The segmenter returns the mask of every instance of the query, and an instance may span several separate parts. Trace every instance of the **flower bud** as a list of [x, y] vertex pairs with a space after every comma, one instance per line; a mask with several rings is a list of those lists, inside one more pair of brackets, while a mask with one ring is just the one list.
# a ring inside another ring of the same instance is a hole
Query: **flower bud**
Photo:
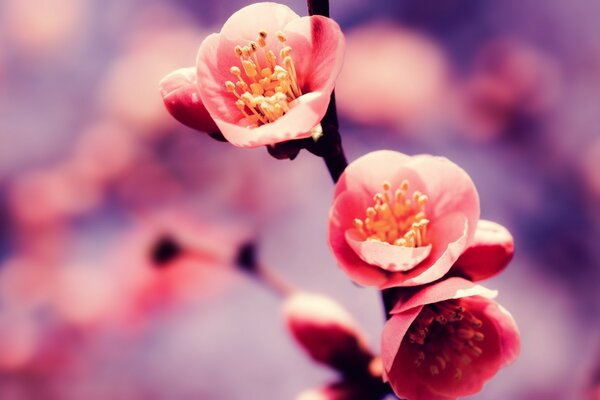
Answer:
[[373, 356], [366, 344], [366, 340], [347, 311], [328, 297], [305, 293], [298, 293], [289, 297], [284, 304], [284, 316], [289, 330], [296, 340], [315, 361], [332, 367], [346, 374], [362, 373], [366, 371]]
[[161, 94], [165, 105], [170, 114], [181, 123], [193, 129], [211, 134], [219, 131], [219, 130], [203, 104], [198, 92], [196, 70], [193, 68], [182, 68], [172, 72], [163, 78], [159, 84]]
[[514, 252], [514, 244], [513, 237], [507, 229], [500, 225], [494, 222], [485, 220], [479, 220], [474, 238], [472, 243], [458, 259], [452, 269], [456, 272], [460, 272], [468, 277], [473, 281], [478, 281], [492, 277], [502, 271], [512, 259]]

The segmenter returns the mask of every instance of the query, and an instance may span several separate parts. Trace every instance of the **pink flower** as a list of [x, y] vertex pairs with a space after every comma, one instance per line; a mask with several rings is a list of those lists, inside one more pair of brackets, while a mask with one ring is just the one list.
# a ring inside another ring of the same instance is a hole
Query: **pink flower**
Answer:
[[[203, 35], [196, 27], [181, 20], [176, 7], [165, 5], [159, 9], [148, 8], [140, 11], [140, 16], [132, 21], [128, 33], [119, 35], [125, 51], [112, 61], [103, 80], [98, 86], [96, 102], [100, 112], [104, 117], [125, 124], [129, 132], [144, 140], [155, 139], [171, 133], [177, 125], [165, 111], [163, 103], [156, 93], [156, 83], [169, 72], [188, 62], [197, 47], [197, 38]], [[164, 25], [156, 23], [157, 18], [163, 21], [171, 19], [178, 22]]]
[[385, 325], [382, 337], [382, 357], [386, 376], [395, 393], [401, 398], [412, 400], [449, 400], [473, 394], [481, 390], [483, 384], [501, 369], [516, 359], [520, 346], [519, 332], [513, 319], [506, 310], [490, 299], [497, 293], [460, 278], [450, 278], [420, 290], [405, 301], [398, 302], [391, 312], [391, 317]]
[[510, 129], [519, 119], [540, 117], [552, 111], [561, 95], [561, 79], [556, 60], [534, 47], [513, 38], [504, 37], [491, 41], [482, 48], [476, 58], [471, 75], [464, 84], [459, 102], [462, 107], [459, 111], [460, 122], [465, 125], [461, 131], [477, 140], [483, 141], [493, 139]]
[[[225, 23], [220, 33], [209, 35], [201, 44], [197, 59], [197, 86], [185, 90], [182, 85], [195, 86], [191, 79], [186, 84], [182, 79], [180, 90], [198, 91], [201, 101], [226, 139], [238, 147], [254, 147], [309, 137], [313, 128], [318, 125], [325, 113], [336, 78], [341, 68], [344, 45], [344, 38], [338, 25], [332, 20], [322, 16], [300, 17], [286, 6], [274, 3], [258, 3], [246, 7], [233, 14]], [[175, 107], [189, 118], [195, 113], [202, 115], [205, 109], [183, 96], [173, 100], [183, 103]]]
[[452, 271], [459, 274], [467, 277], [472, 281], [479, 281], [490, 278], [503, 270], [512, 259], [514, 252], [514, 243], [513, 238], [509, 231], [504, 227], [494, 222], [485, 220], [479, 220], [474, 238], [471, 244], [459, 258], [452, 267]]
[[145, 318], [157, 309], [170, 305], [201, 300], [220, 293], [232, 283], [234, 276], [234, 264], [240, 245], [249, 239], [249, 233], [245, 225], [213, 220], [184, 209], [181, 204], [177, 204], [177, 209], [170, 208], [144, 216], [139, 222], [139, 226], [126, 237], [119, 240], [119, 246], [110, 262], [113, 275], [118, 277], [123, 296], [121, 307], [128, 322], [144, 322]]
[[479, 198], [473, 183], [465, 171], [447, 159], [426, 155], [410, 156], [396, 152], [383, 150], [367, 154], [349, 165], [335, 187], [334, 201], [329, 218], [329, 244], [341, 268], [358, 284], [383, 288], [399, 286], [414, 286], [429, 283], [444, 276], [473, 240], [479, 216]]
[[33, 362], [39, 348], [41, 338], [40, 333], [36, 326], [34, 318], [31, 314], [9, 309], [5, 307], [0, 313], [0, 371], [4, 372], [18, 370], [25, 368]]
[[345, 372], [362, 373], [367, 371], [373, 355], [368, 348], [367, 341], [348, 312], [330, 298], [324, 296], [300, 292], [294, 294], [287, 298], [284, 304], [284, 316], [288, 329], [296, 340], [315, 361], [332, 367]]
[[159, 84], [165, 105], [167, 109], [175, 119], [187, 126], [196, 130], [208, 133], [218, 132], [218, 128], [203, 104], [200, 98], [197, 80], [196, 68], [190, 67], [176, 70], [164, 77]]

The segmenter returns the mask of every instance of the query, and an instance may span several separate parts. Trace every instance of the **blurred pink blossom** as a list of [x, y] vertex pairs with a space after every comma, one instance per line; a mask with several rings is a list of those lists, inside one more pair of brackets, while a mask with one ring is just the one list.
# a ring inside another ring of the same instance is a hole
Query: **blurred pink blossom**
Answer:
[[38, 227], [62, 222], [64, 219], [85, 213], [97, 206], [101, 197], [98, 186], [80, 176], [77, 169], [73, 165], [65, 164], [43, 170], [30, 172], [23, 175], [14, 180], [9, 190], [9, 208], [13, 219], [19, 224]]
[[349, 373], [366, 372], [370, 363], [374, 356], [368, 347], [368, 343], [357, 324], [346, 310], [330, 298], [322, 295], [298, 292], [287, 297], [283, 306], [284, 316], [288, 329], [297, 342], [311, 357], [315, 361]]
[[[144, 41], [133, 40], [120, 57], [113, 62], [109, 69], [105, 79], [99, 87], [98, 106], [104, 118], [121, 120], [132, 132], [147, 138], [162, 136], [175, 126], [169, 116], [164, 111], [164, 107], [160, 98], [156, 93], [156, 84], [164, 75], [178, 67], [193, 62], [192, 55], [197, 47], [197, 37], [201, 34], [194, 28], [184, 23], [177, 27], [161, 27], [154, 29], [149, 29], [143, 25], [135, 28], [144, 31]], [[136, 34], [135, 29], [132, 35]]]
[[512, 38], [501, 38], [490, 42], [482, 48], [476, 59], [471, 76], [466, 81], [463, 93], [463, 109], [459, 111], [464, 122], [464, 132], [480, 140], [492, 138], [500, 134], [519, 116], [538, 116], [550, 111], [557, 101], [560, 93], [560, 75], [556, 61], [535, 47]]
[[[312, 129], [319, 124], [326, 111], [335, 80], [341, 67], [344, 48], [344, 38], [338, 25], [333, 20], [320, 16], [300, 17], [286, 6], [274, 3], [256, 3], [243, 8], [232, 15], [225, 23], [220, 33], [211, 34], [201, 43], [196, 64], [199, 86], [188, 90], [199, 91], [201, 102], [181, 104], [180, 108], [191, 108], [188, 114], [204, 113], [204, 105], [227, 140], [236, 146], [251, 147], [278, 143], [289, 140], [310, 137]], [[194, 81], [188, 80], [190, 87], [195, 85]]]
[[412, 400], [449, 400], [477, 393], [486, 381], [496, 374], [498, 370], [514, 361], [519, 353], [520, 343], [519, 334], [514, 320], [506, 310], [491, 300], [497, 293], [460, 278], [450, 278], [421, 289], [409, 298], [398, 302], [390, 313], [391, 317], [385, 325], [382, 337], [382, 357], [386, 376], [395, 393], [401, 398]]
[[69, 162], [81, 177], [91, 184], [105, 184], [112, 181], [128, 169], [132, 165], [139, 150], [139, 141], [131, 130], [117, 120], [102, 120], [91, 123], [84, 128], [75, 142]]
[[336, 83], [336, 99], [341, 113], [356, 121], [369, 124], [396, 126], [410, 126], [427, 123], [439, 117], [450, 89], [449, 70], [445, 55], [436, 43], [418, 33], [386, 23], [377, 22], [355, 28], [347, 36], [347, 49], [343, 69]]
[[243, 225], [227, 223], [199, 217], [191, 212], [173, 208], [160, 211], [142, 216], [138, 222], [138, 226], [128, 235], [121, 239], [111, 262], [111, 274], [117, 277], [124, 297], [121, 304], [124, 316], [134, 323], [141, 321], [152, 311], [173, 304], [206, 298], [221, 292], [231, 283], [235, 272], [233, 267], [239, 248], [249, 237], [249, 232]]
[[44, 259], [39, 260], [25, 255], [14, 255], [2, 264], [0, 268], [0, 303], [6, 309], [28, 312], [44, 307], [51, 303], [56, 275], [56, 265]]
[[27, 366], [34, 358], [38, 350], [40, 338], [39, 333], [34, 321], [29, 314], [3, 308], [0, 312], [0, 374], [21, 369]]
[[0, 5], [0, 25], [10, 40], [14, 42], [19, 52], [29, 57], [35, 57], [59, 54], [75, 41], [79, 39], [84, 29], [84, 22], [90, 10], [90, 0], [43, 0], [34, 2], [15, 0], [5, 0]]
[[479, 198], [472, 180], [464, 170], [445, 158], [426, 155], [410, 156], [396, 152], [384, 150], [370, 153], [354, 161], [348, 166], [335, 187], [334, 201], [329, 218], [329, 244], [340, 266], [356, 283], [383, 288], [398, 286], [414, 286], [431, 282], [444, 276], [473, 240], [479, 218]]
[[182, 199], [185, 194], [183, 185], [170, 168], [168, 164], [158, 156], [149, 151], [145, 151], [135, 158], [135, 161], [120, 173], [113, 181], [111, 187], [113, 192], [123, 208], [130, 211], [137, 212], [147, 210], [151, 210], [158, 205], [167, 204]]
[[108, 267], [80, 265], [76, 264], [57, 269], [54, 288], [53, 305], [62, 322], [71, 325], [82, 327], [95, 327], [110, 320], [118, 313], [121, 306], [122, 294], [118, 290], [119, 277], [112, 275]]

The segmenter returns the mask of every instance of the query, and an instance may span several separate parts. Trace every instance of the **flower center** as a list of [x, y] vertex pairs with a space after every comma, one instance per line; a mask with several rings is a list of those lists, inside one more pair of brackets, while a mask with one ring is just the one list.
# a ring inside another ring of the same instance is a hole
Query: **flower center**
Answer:
[[235, 46], [234, 53], [239, 58], [241, 68], [237, 66], [231, 66], [230, 72], [238, 81], [226, 81], [225, 86], [237, 99], [235, 103], [244, 116], [248, 126], [255, 127], [275, 121], [288, 112], [290, 108], [289, 104], [303, 94], [299, 86], [295, 65], [291, 54], [292, 48], [286, 44], [287, 39], [281, 31], [276, 33], [280, 46], [278, 58], [273, 50], [267, 48], [267, 31], [260, 31], [256, 41], [251, 41], [245, 46]]
[[472, 362], [472, 357], [479, 357], [484, 352], [476, 343], [484, 341], [484, 334], [479, 330], [482, 326], [482, 322], [462, 306], [460, 300], [450, 300], [442, 302], [426, 305], [408, 330], [408, 341], [413, 345], [418, 347], [417, 356], [414, 363], [418, 368], [422, 366], [427, 367], [431, 376], [436, 376], [448, 369], [456, 380], [462, 379], [462, 368]]
[[383, 193], [374, 194], [374, 205], [366, 209], [366, 217], [363, 221], [357, 217], [354, 221], [354, 225], [366, 240], [371, 240], [385, 242], [395, 245], [410, 247], [419, 247], [427, 244], [427, 226], [430, 220], [426, 219], [425, 207], [428, 197], [418, 191], [414, 191], [411, 196], [407, 197], [409, 182], [405, 179], [391, 197], [391, 184], [387, 181], [383, 183]]

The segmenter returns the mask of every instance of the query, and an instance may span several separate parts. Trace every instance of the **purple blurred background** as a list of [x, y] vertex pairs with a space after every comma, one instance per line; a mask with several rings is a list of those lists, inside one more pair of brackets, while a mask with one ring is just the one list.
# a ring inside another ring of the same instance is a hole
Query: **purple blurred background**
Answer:
[[[348, 308], [369, 334], [375, 351], [384, 320], [377, 291], [356, 288], [336, 266], [326, 244], [326, 223], [333, 186], [321, 160], [303, 151], [294, 162], [272, 160], [264, 149], [242, 150], [213, 140], [176, 123], [165, 110], [157, 88], [160, 78], [175, 68], [193, 65], [199, 43], [248, 1], [215, 2], [183, 0], [3, 0], [0, 11], [0, 399], [292, 399], [302, 390], [334, 380], [336, 374], [311, 362], [292, 341], [281, 322], [279, 297], [227, 266], [239, 241], [252, 235], [259, 239], [261, 260], [300, 288], [330, 295]], [[483, 217], [508, 226], [516, 240], [516, 257], [506, 272], [485, 284], [500, 291], [499, 301], [513, 313], [522, 333], [522, 354], [515, 364], [501, 371], [474, 399], [588, 399], [591, 386], [600, 386], [600, 270], [599, 266], [600, 196], [600, 41], [600, 5], [588, 1], [480, 0], [395, 1], [331, 0], [331, 13], [346, 33], [348, 51], [337, 91], [344, 146], [350, 160], [372, 150], [387, 148], [411, 154], [430, 153], [448, 157], [469, 171], [479, 190]], [[151, 269], [148, 253], [165, 234], [219, 251], [218, 262], [181, 261], [176, 272]], [[297, 0], [285, 2], [300, 14], [306, 14], [306, 4]]]

